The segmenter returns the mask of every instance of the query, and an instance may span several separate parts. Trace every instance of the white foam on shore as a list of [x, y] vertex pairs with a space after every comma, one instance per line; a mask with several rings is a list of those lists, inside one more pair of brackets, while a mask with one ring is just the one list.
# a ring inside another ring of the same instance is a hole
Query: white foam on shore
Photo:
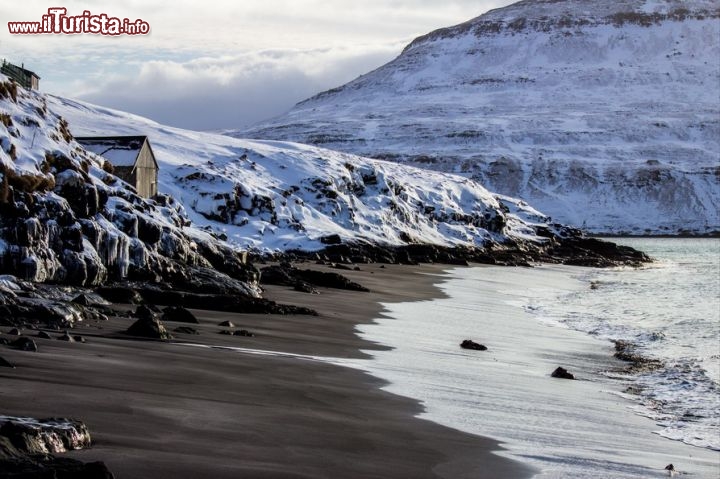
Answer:
[[[555, 298], [561, 293], [588, 286], [574, 277], [584, 273], [580, 267], [545, 266], [534, 268], [477, 267], [453, 270], [449, 279], [440, 286], [450, 298], [410, 303], [386, 304], [386, 315], [374, 324], [359, 326], [362, 338], [396, 348], [389, 351], [368, 351], [373, 360], [344, 361], [390, 382], [386, 389], [394, 393], [419, 399], [427, 409], [421, 417], [464, 431], [499, 439], [508, 450], [502, 453], [529, 463], [542, 470], [537, 478], [635, 478], [667, 477], [666, 465], [672, 463], [684, 476], [713, 479], [720, 477], [720, 453], [664, 439], [653, 433], [657, 428], [654, 422], [632, 412], [634, 404], [620, 394], [627, 384], [601, 373], [619, 365], [612, 359], [613, 345], [583, 333], [554, 325], [552, 319], [540, 321], [525, 308], [533, 298]], [[564, 366], [578, 377], [578, 381], [552, 379], [549, 374], [558, 366]], [[464, 339], [472, 339], [489, 347], [485, 352], [461, 350], [459, 343]]]

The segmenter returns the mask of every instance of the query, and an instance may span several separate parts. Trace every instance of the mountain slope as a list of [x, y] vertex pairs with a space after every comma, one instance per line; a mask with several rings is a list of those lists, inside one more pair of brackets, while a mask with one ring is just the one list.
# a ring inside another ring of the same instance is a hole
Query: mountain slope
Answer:
[[[181, 205], [166, 195], [152, 200], [142, 199], [128, 186], [104, 169], [102, 159], [84, 150], [74, 139], [68, 128], [68, 123], [53, 111], [45, 96], [35, 91], [26, 91], [0, 74], [0, 274], [12, 274], [24, 280], [91, 287], [119, 280], [163, 281], [173, 285], [187, 284], [192, 277], [194, 288], [203, 288], [207, 270], [213, 272], [207, 283], [239, 296], [259, 296], [256, 273], [234, 249], [203, 231], [190, 226]], [[0, 286], [0, 306], [5, 306], [15, 294]]]
[[417, 243], [451, 246], [483, 246], [511, 241], [546, 242], [535, 233], [535, 225], [548, 227], [546, 217], [520, 201], [491, 194], [474, 181], [458, 176], [439, 173], [298, 144], [240, 140], [217, 134], [195, 132], [167, 127], [137, 116], [51, 95], [48, 100], [50, 108], [69, 120], [69, 129], [76, 135], [148, 135], [160, 166], [159, 189], [183, 204], [190, 220], [239, 247], [268, 252], [295, 249], [310, 251], [323, 248], [329, 236], [336, 235], [345, 242], [390, 245]]
[[414, 40], [397, 59], [345, 85], [302, 102], [285, 115], [244, 131], [226, 132], [233, 136], [299, 141], [349, 152], [463, 174], [477, 180], [490, 190], [522, 198], [559, 221], [604, 233], [708, 233], [720, 230], [720, 61], [720, 11], [716, 1], [683, 1], [635, 0], [613, 1], [557, 0], [553, 1], [523, 1], [494, 11], [457, 26], [439, 30]]

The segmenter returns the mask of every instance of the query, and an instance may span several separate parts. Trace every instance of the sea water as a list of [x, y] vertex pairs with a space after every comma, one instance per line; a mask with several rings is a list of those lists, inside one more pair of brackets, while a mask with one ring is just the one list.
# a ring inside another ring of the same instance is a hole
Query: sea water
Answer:
[[658, 434], [694, 445], [720, 451], [720, 240], [716, 239], [618, 239], [614, 240], [645, 251], [657, 260], [654, 264], [635, 270], [592, 270], [581, 277], [592, 284], [593, 291], [584, 290], [564, 295], [551, 302], [541, 300], [528, 304], [528, 309], [541, 317], [605, 339], [627, 341], [635, 345], [635, 351], [640, 355], [660, 362], [660, 367], [631, 375], [633, 397], [638, 403], [637, 411], [654, 419], [659, 427]]
[[[720, 477], [720, 443], [718, 374], [720, 321], [720, 241], [708, 239], [624, 239], [619, 241], [645, 251], [657, 260], [644, 268], [599, 269], [556, 266], [529, 268], [481, 267], [453, 269], [437, 281], [447, 297], [428, 301], [384, 305], [387, 313], [375, 323], [358, 328], [362, 337], [392, 347], [391, 351], [371, 351], [373, 359], [351, 364], [389, 381], [388, 391], [418, 399], [426, 408], [421, 417], [464, 431], [499, 439], [505, 449], [499, 452], [537, 467], [539, 478], [625, 478], [668, 477], [664, 467], [671, 462], [683, 476], [713, 479]], [[639, 355], [660, 361], [658, 369], [630, 374], [623, 363], [613, 358], [613, 339], [633, 342]], [[550, 378], [550, 373], [560, 365], [576, 375], [577, 381]], [[462, 350], [458, 343], [470, 338], [489, 347], [487, 351]]]

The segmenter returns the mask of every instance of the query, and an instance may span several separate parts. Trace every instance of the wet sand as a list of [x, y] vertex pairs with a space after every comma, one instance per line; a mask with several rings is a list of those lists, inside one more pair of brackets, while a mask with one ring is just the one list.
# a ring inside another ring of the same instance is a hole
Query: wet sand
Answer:
[[[422, 409], [415, 401], [379, 390], [383, 382], [363, 372], [292, 354], [343, 358], [364, 356], [360, 350], [377, 347], [356, 337], [354, 325], [371, 321], [383, 311], [379, 303], [425, 299], [441, 295], [434, 285], [445, 266], [389, 266], [367, 265], [360, 271], [337, 271], [373, 290], [370, 294], [318, 288], [320, 295], [303, 294], [284, 287], [267, 287], [266, 297], [277, 301], [315, 308], [321, 316], [244, 315], [194, 310], [202, 324], [193, 325], [201, 335], [175, 334], [174, 343], [123, 339], [121, 334], [134, 320], [123, 318], [78, 327], [73, 333], [86, 336], [87, 344], [36, 339], [40, 351], [33, 353], [3, 349], [1, 354], [18, 368], [0, 370], [0, 413], [9, 415], [43, 417], [71, 417], [86, 422], [95, 441], [92, 449], [67, 454], [83, 461], [103, 460], [119, 479], [165, 478], [524, 478], [533, 473], [523, 465], [491, 453], [500, 448], [495, 441], [462, 433], [415, 417]], [[226, 319], [256, 334], [253, 338], [220, 335], [218, 323]], [[290, 353], [283, 355], [260, 355], [219, 348], [190, 347], [180, 342]], [[167, 322], [168, 330], [186, 324]]]

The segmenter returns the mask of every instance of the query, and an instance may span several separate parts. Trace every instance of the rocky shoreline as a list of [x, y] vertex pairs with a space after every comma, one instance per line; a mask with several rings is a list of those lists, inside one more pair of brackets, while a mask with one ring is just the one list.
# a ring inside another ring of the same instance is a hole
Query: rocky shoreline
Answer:
[[[78, 323], [101, 322], [112, 316], [123, 315], [143, 319], [143, 312], [160, 304], [233, 313], [317, 316], [317, 312], [311, 308], [286, 304], [248, 295], [242, 283], [220, 272], [196, 267], [187, 273], [166, 282], [129, 281], [115, 282], [93, 288], [62, 285], [38, 284], [19, 280], [11, 276], [3, 276], [0, 285], [0, 325], [34, 331], [41, 337], [49, 337], [48, 333], [72, 329]], [[260, 284], [291, 286], [298, 291], [317, 292], [315, 288], [335, 288], [361, 292], [369, 289], [348, 279], [340, 273], [314, 270], [292, 264], [313, 262], [328, 265], [337, 269], [360, 269], [360, 265], [371, 263], [403, 264], [436, 263], [452, 265], [467, 265], [475, 263], [530, 267], [533, 263], [541, 262], [603, 267], [622, 265], [636, 266], [651, 260], [641, 252], [607, 242], [580, 236], [559, 239], [553, 237], [542, 247], [533, 244], [515, 244], [490, 249], [450, 248], [418, 244], [396, 247], [387, 247], [362, 244], [332, 244], [321, 251], [311, 252], [294, 251], [275, 257], [251, 258], [259, 264], [272, 260], [283, 261], [257, 270], [251, 263], [243, 265], [241, 280], [257, 278]], [[35, 449], [14, 446], [3, 453], [1, 478], [30, 477], [31, 470], [40, 475], [52, 469], [61, 478], [64, 474], [91, 479], [112, 477], [102, 464], [84, 465], [55, 458], [47, 450], [41, 458]], [[150, 312], [148, 321], [156, 323], [141, 326], [136, 331], [149, 327], [149, 334], [128, 333], [132, 336], [143, 336], [155, 339], [171, 339], [171, 333], [157, 333], [158, 327], [164, 329], [159, 320], [160, 315]], [[2, 339], [6, 346], [29, 351], [38, 350], [35, 342], [30, 336], [22, 336], [12, 342]], [[109, 306], [113, 303], [142, 305], [135, 311], [119, 311]], [[0, 440], [16, 446], [17, 442], [0, 429]]]

